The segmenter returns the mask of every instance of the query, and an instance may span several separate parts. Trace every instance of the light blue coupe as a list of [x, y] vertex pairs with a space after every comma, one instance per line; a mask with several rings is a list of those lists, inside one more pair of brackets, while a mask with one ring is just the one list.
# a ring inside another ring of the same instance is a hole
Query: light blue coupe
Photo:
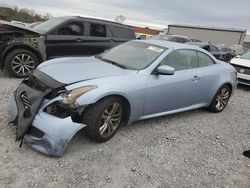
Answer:
[[85, 127], [90, 138], [98, 142], [103, 142], [111, 139], [122, 124], [129, 124], [137, 120], [170, 114], [204, 107], [213, 112], [220, 112], [225, 108], [237, 85], [237, 80], [235, 70], [231, 65], [218, 60], [205, 50], [194, 46], [163, 41], [147, 40], [130, 41], [94, 57], [79, 57], [54, 59], [41, 64], [28, 79], [24, 80], [18, 87], [14, 93], [10, 105], [10, 122], [17, 127], [17, 139], [23, 139], [34, 148], [45, 154], [57, 156], [62, 156], [69, 141], [79, 130]]

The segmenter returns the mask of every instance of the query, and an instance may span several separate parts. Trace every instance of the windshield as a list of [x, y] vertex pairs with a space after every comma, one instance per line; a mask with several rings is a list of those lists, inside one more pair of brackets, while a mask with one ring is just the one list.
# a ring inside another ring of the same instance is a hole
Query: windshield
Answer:
[[241, 55], [241, 58], [245, 59], [249, 59], [250, 61], [250, 51], [248, 51], [244, 53]]
[[97, 58], [99, 58], [107, 62], [112, 62], [112, 64], [116, 64], [118, 66], [129, 69], [134, 69], [138, 70], [146, 68], [148, 66], [166, 50], [166, 48], [146, 43], [133, 41], [132, 41], [125, 43], [109, 50], [109, 51], [103, 53], [97, 56]]
[[53, 18], [36, 26], [32, 28], [36, 31], [44, 34], [46, 33], [61, 23], [66, 19], [63, 17], [59, 17], [57, 18]]

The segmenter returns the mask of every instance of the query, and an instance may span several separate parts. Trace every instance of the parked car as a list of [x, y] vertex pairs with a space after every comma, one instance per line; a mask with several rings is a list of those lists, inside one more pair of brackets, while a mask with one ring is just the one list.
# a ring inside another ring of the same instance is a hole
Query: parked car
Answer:
[[249, 50], [241, 45], [233, 45], [229, 47], [234, 50], [236, 53], [236, 55], [240, 55]]
[[122, 44], [99, 55], [90, 57], [60, 58], [48, 61], [39, 65], [29, 78], [24, 80], [18, 87], [14, 93], [10, 105], [10, 123], [17, 127], [17, 140], [23, 139], [37, 150], [48, 155], [61, 156], [71, 138], [81, 129], [85, 127], [88, 134], [93, 141], [104, 142], [112, 138], [120, 126], [124, 124], [129, 124], [137, 120], [150, 118], [199, 108], [207, 108], [213, 112], [220, 112], [225, 108], [237, 85], [235, 70], [231, 65], [218, 60], [206, 51], [198, 47], [176, 43], [156, 40], [135, 40]]
[[248, 51], [240, 55], [239, 55], [233, 58], [230, 62], [230, 64], [234, 66], [238, 73], [237, 75], [238, 79], [238, 82], [242, 84], [250, 86], [250, 51]]
[[197, 46], [209, 52], [215, 57], [219, 60], [220, 60], [227, 62], [226, 59], [227, 61], [227, 58], [226, 53], [221, 51], [219, 48], [214, 45], [205, 43], [195, 42], [189, 42], [186, 44]]
[[132, 29], [128, 26], [112, 22], [101, 20], [78, 17], [59, 17], [47, 21], [38, 25], [33, 28], [15, 25], [5, 21], [0, 21], [0, 64], [3, 69], [4, 65], [8, 71], [12, 76], [19, 77], [26, 77], [36, 68], [38, 64], [48, 59], [66, 56], [88, 56], [100, 53], [110, 48], [127, 41], [135, 38], [135, 35]]
[[160, 35], [156, 35], [152, 37], [152, 39], [157, 40], [163, 40], [175, 42], [182, 43], [190, 42], [192, 41], [189, 37], [178, 35], [168, 35], [158, 34]]
[[221, 51], [225, 53], [225, 60], [226, 62], [230, 62], [231, 59], [236, 56], [236, 51], [228, 47], [218, 47]]

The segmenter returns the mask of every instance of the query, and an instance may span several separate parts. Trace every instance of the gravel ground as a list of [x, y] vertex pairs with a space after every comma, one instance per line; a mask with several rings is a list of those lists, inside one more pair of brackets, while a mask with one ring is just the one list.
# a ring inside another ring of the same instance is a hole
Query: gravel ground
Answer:
[[243, 156], [242, 152], [250, 147], [250, 88], [240, 86], [227, 107], [222, 113], [214, 114], [202, 109], [138, 122], [120, 129], [116, 135], [110, 141], [100, 144], [93, 143], [81, 132], [75, 136], [69, 145], [65, 155], [61, 158], [48, 157], [37, 152], [25, 144], [19, 149], [19, 143], [15, 141], [15, 131], [8, 124], [7, 112], [8, 100], [11, 93], [20, 82], [20, 80], [7, 77], [0, 73], [0, 170], [0, 187], [99, 187], [200, 187], [225, 187], [229, 188], [242, 187], [250, 188], [250, 159]]

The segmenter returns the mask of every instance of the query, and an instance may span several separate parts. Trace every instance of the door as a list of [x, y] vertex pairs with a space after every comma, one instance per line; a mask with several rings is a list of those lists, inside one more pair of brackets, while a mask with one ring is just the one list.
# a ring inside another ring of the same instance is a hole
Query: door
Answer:
[[83, 55], [84, 31], [84, 23], [80, 21], [76, 20], [72, 20], [65, 23], [54, 30], [49, 34], [47, 35], [46, 48], [47, 55], [48, 59], [65, 56], [76, 56]]
[[108, 25], [104, 24], [105, 23], [93, 22], [89, 22], [87, 23], [86, 24], [86, 36], [84, 45], [85, 53], [89, 54], [90, 55], [95, 55], [101, 53], [106, 50], [112, 47], [114, 42], [110, 31]]
[[167, 65], [175, 68], [175, 73], [172, 75], [163, 75], [151, 74], [148, 79], [144, 110], [144, 115], [146, 115], [163, 112], [174, 110], [191, 106], [194, 102], [196, 96], [196, 92], [197, 86], [199, 82], [199, 78], [197, 69], [198, 67], [198, 61], [197, 54], [195, 50], [188, 50], [185, 49], [181, 50], [177, 50], [172, 52], [164, 58], [160, 65]]
[[197, 91], [194, 103], [197, 104], [205, 104], [205, 102], [208, 106], [209, 104], [217, 91], [216, 92], [218, 80], [220, 79], [221, 74], [221, 70], [219, 67], [220, 65], [215, 63], [208, 55], [202, 52], [199, 51], [197, 52], [199, 64], [198, 73], [197, 73], [200, 79], [196, 89]]

